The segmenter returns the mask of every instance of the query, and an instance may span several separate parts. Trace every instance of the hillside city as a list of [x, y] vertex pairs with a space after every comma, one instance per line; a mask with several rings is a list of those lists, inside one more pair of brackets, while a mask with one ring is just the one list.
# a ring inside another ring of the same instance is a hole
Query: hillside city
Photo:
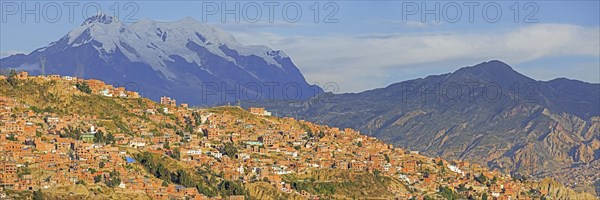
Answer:
[[511, 176], [483, 166], [462, 161], [426, 157], [418, 152], [398, 148], [349, 128], [330, 127], [292, 118], [277, 118], [264, 108], [252, 107], [246, 110], [237, 106], [226, 106], [210, 108], [197, 108], [165, 96], [158, 103], [142, 97], [139, 93], [110, 85], [98, 80], [86, 80], [74, 77], [54, 75], [32, 76], [23, 71], [0, 76], [0, 194], [0, 198], [35, 198], [195, 199], [419, 199], [537, 199], [573, 197], [583, 199], [596, 199], [588, 194], [575, 192], [550, 179], [538, 180]]

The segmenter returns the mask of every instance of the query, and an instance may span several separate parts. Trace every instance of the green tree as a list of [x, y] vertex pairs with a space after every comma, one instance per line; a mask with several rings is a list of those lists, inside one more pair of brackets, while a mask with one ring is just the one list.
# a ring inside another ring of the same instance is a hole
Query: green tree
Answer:
[[321, 138], [325, 137], [325, 133], [323, 131], [319, 131], [318, 136], [320, 138]]
[[101, 168], [104, 168], [105, 166], [105, 164], [102, 160], [99, 164], [100, 169]]
[[163, 143], [163, 148], [166, 149], [170, 149], [170, 146], [168, 141], [165, 141], [164, 145]]
[[110, 174], [109, 180], [106, 183], [106, 185], [113, 188], [117, 186], [121, 183], [121, 178], [120, 180], [119, 173], [115, 170], [113, 170]]
[[102, 175], [97, 175], [95, 176], [94, 177], [94, 183], [98, 183], [101, 182], [102, 178]]
[[241, 184], [238, 183], [233, 181], [225, 180], [218, 185], [218, 192], [225, 196], [238, 195], [246, 195], [246, 192]]
[[17, 141], [15, 134], [9, 134], [7, 139], [11, 141]]
[[455, 193], [448, 187], [444, 187], [440, 186], [438, 189], [439, 191], [438, 193], [443, 197], [447, 199], [452, 200], [459, 199], [460, 197], [459, 195]]
[[487, 177], [485, 175], [481, 174], [481, 175], [475, 178], [475, 180], [482, 184], [485, 184], [486, 180], [487, 182]]
[[306, 131], [307, 135], [307, 139], [309, 139], [313, 137], [314, 135], [314, 134], [311, 128], [306, 125], [307, 124], [302, 124], [302, 128]]
[[172, 153], [171, 156], [171, 157], [175, 159], [180, 160], [181, 156], [180, 148], [179, 147], [175, 147], [177, 148], [174, 148]]
[[95, 136], [94, 141], [96, 143], [105, 143], [105, 138], [104, 134], [101, 130], [97, 132], [93, 135]]
[[115, 138], [113, 134], [111, 133], [109, 133], [106, 137], [106, 142], [109, 144], [114, 144], [115, 140]]
[[42, 193], [41, 189], [39, 189], [33, 192], [33, 196], [32, 199], [35, 200], [44, 200], [45, 198], [43, 192]]
[[374, 170], [373, 172], [376, 177], [380, 177], [378, 176], [382, 173], [381, 172], [380, 170]]
[[223, 148], [222, 153], [230, 157], [234, 157], [237, 153], [238, 150], [232, 142], [229, 142], [225, 144]]
[[11, 69], [9, 73], [9, 77], [16, 77], [17, 73], [16, 70], [12, 69]]
[[160, 155], [146, 152], [135, 154], [136, 160], [151, 174], [157, 178], [169, 183], [175, 183], [189, 188], [196, 187], [200, 193], [210, 197], [213, 197], [217, 195], [217, 190], [215, 187], [218, 183], [210, 172], [205, 172], [200, 168], [198, 173], [187, 171], [186, 169], [178, 168], [174, 168], [168, 164], [171, 160]]
[[460, 184], [458, 189], [457, 190], [461, 192], [463, 192], [468, 191], [468, 187], [467, 189], [464, 184]]
[[78, 83], [75, 84], [77, 85], [75, 85], [78, 90], [85, 93], [90, 94], [92, 93], [92, 91], [88, 85], [86, 84], [88, 83], [83, 82], [82, 84]]
[[483, 193], [482, 198], [482, 200], [488, 200], [488, 196], [487, 193]]
[[8, 76], [7, 81], [12, 87], [13, 85], [13, 87], [17, 85], [17, 81], [16, 76], [17, 74], [15, 70], [14, 69], [11, 69], [10, 73], [9, 71], [9, 78]]
[[176, 173], [177, 177], [176, 179], [171, 178], [173, 182], [177, 182], [184, 186], [188, 187], [192, 187], [196, 184], [195, 181], [190, 174], [188, 174], [185, 170], [181, 169], [178, 169]]
[[205, 184], [198, 183], [196, 187], [198, 189], [199, 193], [203, 194], [209, 197], [213, 197], [217, 195], [217, 192], [204, 185]]

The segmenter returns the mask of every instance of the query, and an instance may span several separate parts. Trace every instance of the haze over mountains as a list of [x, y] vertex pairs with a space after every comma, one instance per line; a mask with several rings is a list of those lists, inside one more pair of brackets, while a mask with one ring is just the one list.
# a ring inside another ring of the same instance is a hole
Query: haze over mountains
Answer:
[[[598, 162], [600, 158], [600, 84], [593, 84], [562, 78], [549, 81], [536, 81], [515, 71], [508, 65], [500, 61], [489, 61], [470, 67], [462, 68], [450, 73], [396, 83], [384, 88], [375, 89], [358, 93], [338, 94], [326, 93], [305, 101], [256, 103], [278, 114], [339, 127], [348, 127], [358, 129], [364, 134], [374, 136], [398, 146], [449, 159], [461, 159], [484, 164], [508, 172], [524, 174], [538, 174], [552, 172], [559, 169], [569, 169]], [[590, 176], [595, 182], [599, 177]], [[575, 181], [585, 182], [583, 178]]]
[[[281, 99], [287, 96], [299, 99], [307, 98], [323, 91], [319, 88], [310, 86], [288, 56], [281, 51], [273, 50], [265, 46], [246, 46], [239, 43], [229, 34], [188, 17], [174, 22], [159, 22], [145, 19], [130, 25], [124, 24], [104, 14], [98, 14], [84, 21], [80, 27], [75, 28], [58, 40], [27, 55], [14, 55], [0, 60], [0, 69], [9, 69], [26, 70], [36, 74], [42, 74], [42, 60], [45, 65], [44, 73], [78, 77], [100, 79], [117, 86], [125, 86], [130, 90], [138, 90], [142, 95], [157, 100], [162, 95], [173, 97], [182, 102], [199, 105], [207, 105], [224, 102], [234, 102], [242, 99]], [[283, 87], [288, 87], [289, 94], [284, 93]]]

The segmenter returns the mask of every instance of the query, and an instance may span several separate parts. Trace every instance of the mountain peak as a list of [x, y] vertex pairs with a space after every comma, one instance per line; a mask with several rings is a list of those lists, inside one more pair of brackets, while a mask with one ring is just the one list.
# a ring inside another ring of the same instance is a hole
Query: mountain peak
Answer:
[[98, 79], [112, 82], [127, 83], [134, 81], [149, 88], [141, 90], [145, 95], [156, 99], [164, 94], [193, 104], [206, 105], [253, 97], [253, 93], [262, 98], [269, 97], [286, 98], [282, 92], [274, 94], [260, 88], [248, 88], [248, 96], [239, 96], [223, 98], [219, 95], [207, 96], [197, 96], [205, 90], [202, 83], [226, 83], [228, 88], [236, 84], [272, 82], [284, 84], [292, 82], [300, 84], [299, 98], [306, 98], [315, 93], [291, 60], [282, 52], [260, 45], [245, 45], [236, 41], [232, 35], [209, 24], [188, 17], [175, 21], [155, 21], [146, 18], [132, 24], [120, 22], [116, 18], [103, 13], [98, 13], [85, 20], [81, 26], [74, 28], [58, 40], [23, 57], [14, 56], [3, 58], [0, 67], [11, 66], [30, 66], [30, 63], [39, 63], [41, 50], [48, 56], [47, 66], [52, 66], [52, 70], [46, 71], [49, 73]]
[[490, 60], [492, 61], [483, 62], [479, 64], [473, 66], [461, 68], [451, 74], [456, 78], [462, 79], [464, 78], [471, 79], [475, 78], [481, 80], [496, 82], [500, 83], [501, 82], [507, 83], [508, 82], [523, 82], [534, 81], [534, 80], [516, 71], [510, 66], [502, 61], [496, 60]]
[[194, 18], [189, 16], [185, 16], [187, 17], [182, 18], [179, 20], [178, 21], [178, 22], [193, 23], [200, 23]]
[[82, 26], [95, 23], [105, 24], [118, 23], [118, 20], [112, 16], [107, 15], [104, 13], [100, 12], [88, 18], [82, 23]]
[[472, 68], [486, 71], [491, 72], [516, 72], [513, 68], [504, 62], [503, 62], [499, 60], [489, 60], [491, 61], [483, 62], [481, 63], [471, 67]]

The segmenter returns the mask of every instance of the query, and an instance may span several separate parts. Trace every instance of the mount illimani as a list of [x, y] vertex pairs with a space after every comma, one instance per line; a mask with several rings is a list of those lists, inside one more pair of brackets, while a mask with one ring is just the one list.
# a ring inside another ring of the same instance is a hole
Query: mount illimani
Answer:
[[265, 46], [256, 45], [248, 46], [240, 44], [228, 33], [197, 21], [189, 17], [173, 22], [159, 22], [145, 19], [133, 24], [125, 24], [110, 16], [99, 14], [89, 18], [58, 40], [27, 55], [17, 54], [0, 60], [0, 69], [26, 70], [34, 74], [55, 74], [90, 79], [99, 79], [116, 86], [125, 86], [127, 90], [139, 91], [143, 96], [157, 100], [163, 95], [173, 97], [182, 102], [198, 105], [205, 105], [249, 99], [282, 99], [289, 96], [299, 99], [304, 99], [322, 92], [321, 88], [309, 85], [288, 56], [281, 51], [273, 50]]
[[489, 61], [470, 67], [462, 68], [452, 73], [432, 76], [396, 83], [383, 88], [356, 93], [338, 94], [325, 93], [304, 101], [285, 102], [281, 101], [256, 103], [282, 115], [338, 127], [347, 127], [359, 130], [364, 134], [374, 136], [397, 146], [448, 159], [460, 159], [483, 164], [507, 172], [524, 175], [551, 176], [572, 186], [586, 185], [586, 190], [593, 192], [591, 185], [595, 182], [599, 183], [600, 153], [600, 84], [592, 84], [579, 81], [560, 78], [549, 81], [536, 81], [517, 72], [501, 61]]

